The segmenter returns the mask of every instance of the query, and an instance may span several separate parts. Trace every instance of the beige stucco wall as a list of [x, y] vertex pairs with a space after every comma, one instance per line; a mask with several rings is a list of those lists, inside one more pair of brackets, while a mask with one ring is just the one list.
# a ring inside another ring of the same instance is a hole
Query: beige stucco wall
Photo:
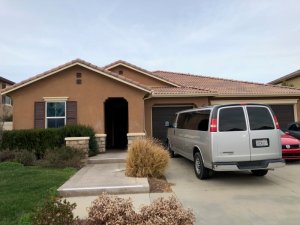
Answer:
[[[77, 106], [78, 110], [77, 115], [77, 120], [78, 124], [83, 124], [92, 126], [95, 129], [96, 133], [104, 133], [104, 102], [110, 97], [121, 97], [126, 99], [128, 103], [129, 133], [144, 132], [144, 119], [144, 102], [143, 97], [147, 94], [143, 91], [111, 79], [95, 72], [79, 66], [75, 66], [70, 68], [17, 90], [11, 93], [14, 103], [14, 129], [26, 129], [33, 128], [34, 124], [34, 101], [43, 101], [43, 97], [69, 97], [68, 101], [77, 101]], [[76, 73], [82, 73], [82, 84], [80, 85], [76, 84]]]
[[182, 98], [178, 97], [180, 98], [153, 98], [145, 100], [145, 121], [146, 135], [148, 136], [152, 136], [152, 107], [155, 106], [167, 106], [178, 105], [182, 106], [187, 105], [187, 106], [192, 105], [195, 107], [208, 106], [209, 102], [207, 97], [190, 97]]
[[[291, 79], [289, 79], [285, 81], [285, 85], [289, 85], [288, 86], [292, 85], [292, 87], [299, 88], [300, 88], [300, 76], [296, 76], [298, 77], [295, 77]], [[279, 82], [281, 83], [278, 83], [278, 85], [282, 85], [283, 82]]]
[[119, 70], [123, 72], [122, 76], [126, 76], [125, 77], [140, 83], [147, 86], [154, 87], [171, 87], [173, 86], [165, 82], [155, 79], [144, 74], [138, 72], [129, 68], [120, 65], [109, 70], [118, 74], [119, 74]]

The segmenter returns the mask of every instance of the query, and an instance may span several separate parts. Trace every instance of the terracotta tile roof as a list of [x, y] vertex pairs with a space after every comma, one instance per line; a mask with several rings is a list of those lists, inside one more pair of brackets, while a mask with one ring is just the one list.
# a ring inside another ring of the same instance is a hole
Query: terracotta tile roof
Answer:
[[189, 87], [152, 87], [152, 96], [155, 97], [176, 97], [180, 96], [184, 97], [191, 96], [214, 96], [215, 94], [210, 91], [202, 89]]
[[25, 80], [1, 90], [1, 93], [5, 94], [29, 84], [41, 79], [42, 79], [61, 70], [68, 68], [75, 65], [82, 65], [87, 67], [93, 69], [98, 72], [109, 75], [109, 76], [114, 77], [118, 80], [122, 82], [122, 81], [131, 85], [141, 88], [150, 93], [151, 89], [148, 87], [137, 82], [127, 78], [123, 76], [109, 71], [90, 63], [85, 61], [81, 59], [76, 59], [59, 66], [42, 73]]
[[173, 85], [175, 87], [179, 87], [178, 85], [173, 82], [169, 80], [165, 80], [164, 78], [155, 76], [152, 72], [137, 66], [133, 64], [127, 62], [123, 60], [118, 60], [114, 62], [103, 67], [103, 69], [108, 70], [115, 67], [119, 65], [122, 65], [126, 67], [132, 68], [145, 74], [156, 79], [158, 79], [169, 84]]
[[265, 97], [270, 96], [300, 96], [300, 89], [297, 89], [288, 87], [284, 87], [266, 84], [255, 83], [226, 79], [204, 76], [181, 73], [177, 73], [164, 71], [156, 71], [152, 73], [167, 80], [171, 80], [176, 83], [183, 86], [196, 88], [208, 90], [212, 92], [215, 92], [217, 96], [231, 97], [240, 97], [263, 96]]
[[298, 70], [296, 71], [281, 77], [270, 82], [268, 83], [271, 84], [278, 84], [282, 82], [286, 81], [293, 78], [298, 77], [300, 76], [300, 70]]
[[10, 85], [12, 85], [16, 83], [12, 81], [5, 78], [1, 76], [0, 77], [0, 81], [4, 83], [6, 83]]

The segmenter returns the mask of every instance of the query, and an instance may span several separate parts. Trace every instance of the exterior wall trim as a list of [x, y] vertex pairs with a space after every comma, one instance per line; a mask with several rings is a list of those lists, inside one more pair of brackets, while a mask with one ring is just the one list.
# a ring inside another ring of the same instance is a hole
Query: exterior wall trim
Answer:
[[138, 136], [144, 136], [147, 134], [145, 133], [127, 133], [127, 137]]
[[69, 141], [82, 140], [88, 140], [91, 138], [89, 137], [67, 137], [66, 136], [65, 141]]
[[63, 102], [68, 100], [70, 98], [68, 97], [43, 97], [44, 101], [47, 102], [55, 101], [56, 102]]
[[108, 135], [106, 134], [95, 134], [95, 137], [106, 137]]

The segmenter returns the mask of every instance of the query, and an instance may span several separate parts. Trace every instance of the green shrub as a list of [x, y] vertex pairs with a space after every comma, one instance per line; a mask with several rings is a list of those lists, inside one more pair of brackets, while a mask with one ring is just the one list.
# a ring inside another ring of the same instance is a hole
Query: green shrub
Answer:
[[89, 146], [89, 157], [98, 153], [98, 147], [97, 142], [95, 138], [95, 133], [92, 128], [87, 126], [81, 125], [68, 125], [64, 127], [55, 129], [54, 128], [46, 129], [36, 129], [20, 130], [4, 131], [3, 134], [0, 148], [3, 149], [16, 150], [20, 150], [25, 149], [32, 152], [36, 155], [37, 159], [43, 158], [46, 150], [52, 149], [64, 146], [65, 142], [65, 137], [82, 137], [86, 136], [90, 137]]
[[25, 166], [31, 166], [35, 164], [36, 158], [34, 153], [27, 150], [22, 150], [15, 153], [15, 158], [16, 162], [23, 164]]
[[93, 201], [92, 205], [88, 210], [88, 217], [87, 221], [84, 225], [98, 225], [103, 224], [112, 225], [116, 224], [121, 225], [138, 225], [138, 215], [133, 209], [132, 199], [124, 199], [117, 196], [112, 196], [105, 193], [99, 196], [95, 201]]
[[90, 137], [89, 144], [89, 156], [93, 156], [97, 154], [98, 152], [98, 145], [95, 137], [95, 133], [93, 129], [91, 127], [83, 125], [68, 125], [63, 128], [63, 136], [66, 137]]
[[70, 167], [81, 168], [83, 164], [83, 160], [85, 156], [84, 152], [78, 149], [73, 148], [69, 147], [59, 147], [61, 148], [56, 148], [49, 150], [47, 150], [43, 159], [43, 165], [49, 167], [61, 168]]
[[0, 162], [10, 161], [14, 161], [15, 159], [15, 153], [14, 151], [6, 150], [2, 150], [4, 151], [0, 151]]
[[168, 224], [177, 225], [193, 225], [195, 222], [195, 217], [193, 213], [190, 209], [184, 209], [181, 203], [172, 195], [169, 199], [159, 198], [155, 200], [148, 206], [143, 206], [140, 211], [140, 218], [142, 222], [141, 225], [154, 225], [158, 224], [163, 225], [170, 225]]
[[128, 151], [128, 155], [126, 161], [126, 169], [125, 173], [127, 176], [138, 177], [161, 177], [165, 171], [168, 165], [170, 157], [169, 154], [159, 142], [152, 139], [140, 139], [133, 142]]
[[60, 199], [56, 199], [52, 197], [52, 198], [47, 199], [44, 203], [44, 204], [37, 208], [35, 212], [33, 213], [32, 220], [33, 225], [72, 225], [77, 218], [76, 217], [75, 219], [72, 211], [76, 208], [76, 204], [74, 203], [72, 204], [65, 199], [63, 200]]

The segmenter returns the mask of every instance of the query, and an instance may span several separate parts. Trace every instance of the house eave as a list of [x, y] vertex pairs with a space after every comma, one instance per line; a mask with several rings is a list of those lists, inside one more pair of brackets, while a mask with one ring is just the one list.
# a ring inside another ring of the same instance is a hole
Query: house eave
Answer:
[[138, 70], [138, 69], [128, 65], [121, 62], [118, 63], [105, 68], [107, 70], [114, 68], [118, 66], [123, 66], [131, 69], [135, 71], [143, 74], [160, 81], [171, 85], [175, 87], [182, 87], [179, 85], [174, 83], [158, 77], [151, 74], [152, 73], [147, 73], [141, 70]]
[[296, 97], [300, 96], [300, 92], [299, 94], [263, 94], [265, 95], [261, 94], [246, 94], [242, 95], [234, 94], [221, 94], [214, 96], [217, 98], [241, 98], [245, 97], [246, 98], [257, 97], [261, 98], [268, 97], [278, 98], [279, 97]]
[[143, 91], [147, 93], [151, 93], [151, 91], [147, 89], [141, 87], [132, 83], [131, 83], [109, 74], [98, 70], [94, 68], [84, 64], [80, 62], [76, 62], [69, 65], [67, 65], [63, 67], [44, 75], [28, 81], [13, 88], [9, 88], [6, 92], [5, 89], [1, 92], [1, 95], [3, 95], [7, 94], [24, 87], [38, 81], [53, 75], [60, 72], [77, 65], [81, 66], [85, 68], [93, 71], [97, 73], [108, 77], [112, 79], [128, 85]]

